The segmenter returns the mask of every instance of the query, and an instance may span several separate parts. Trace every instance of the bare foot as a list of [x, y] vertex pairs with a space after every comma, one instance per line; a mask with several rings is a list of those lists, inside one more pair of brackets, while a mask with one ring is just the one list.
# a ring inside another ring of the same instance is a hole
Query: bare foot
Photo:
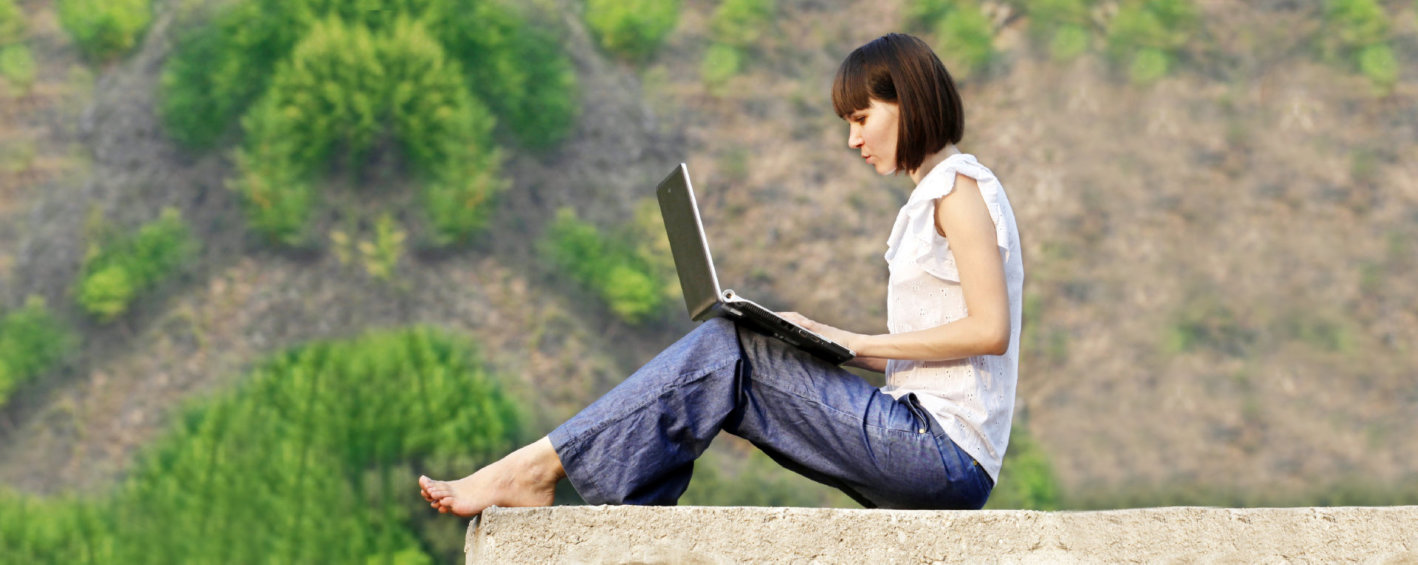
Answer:
[[451, 513], [463, 517], [476, 516], [489, 506], [516, 507], [549, 506], [553, 502], [555, 485], [566, 474], [549, 440], [545, 438], [524, 447], [462, 479], [451, 481], [437, 481], [421, 475], [419, 481], [421, 493], [431, 506], [443, 513]]

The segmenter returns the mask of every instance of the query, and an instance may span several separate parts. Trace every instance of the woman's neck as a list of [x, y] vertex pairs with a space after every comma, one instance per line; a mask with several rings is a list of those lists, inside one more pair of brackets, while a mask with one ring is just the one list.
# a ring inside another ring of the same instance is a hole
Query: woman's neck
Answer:
[[923, 161], [921, 166], [910, 173], [910, 177], [914, 184], [919, 184], [924, 177], [940, 163], [952, 155], [962, 153], [954, 144], [949, 144], [940, 151], [927, 156]]

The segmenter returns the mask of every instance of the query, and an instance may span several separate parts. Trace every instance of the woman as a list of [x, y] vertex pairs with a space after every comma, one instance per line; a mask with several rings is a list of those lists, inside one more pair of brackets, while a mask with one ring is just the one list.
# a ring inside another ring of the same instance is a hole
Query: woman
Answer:
[[1023, 275], [1019, 240], [1010, 203], [994, 174], [956, 147], [963, 134], [963, 108], [950, 75], [928, 46], [913, 36], [890, 34], [858, 48], [841, 64], [832, 88], [835, 110], [849, 125], [848, 143], [881, 175], [906, 173], [917, 186], [892, 227], [885, 257], [889, 265], [888, 335], [850, 333], [789, 312], [787, 317], [856, 351], [852, 365], [886, 373], [887, 385], [879, 389], [843, 369], [822, 362], [790, 346], [718, 319], [704, 323], [596, 402], [545, 437], [458, 481], [419, 479], [422, 494], [438, 511], [471, 517], [489, 506], [550, 506], [556, 482], [566, 477], [589, 504], [674, 504], [689, 483], [693, 462], [721, 429], [749, 440], [785, 467], [842, 490], [867, 507], [961, 509], [982, 507], [994, 485], [1009, 437], [1017, 372]]

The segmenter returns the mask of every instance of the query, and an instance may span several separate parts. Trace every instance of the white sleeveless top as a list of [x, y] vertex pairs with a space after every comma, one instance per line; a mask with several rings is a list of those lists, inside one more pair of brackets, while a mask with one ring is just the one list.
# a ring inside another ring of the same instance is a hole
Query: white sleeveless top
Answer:
[[976, 180], [995, 225], [998, 247], [1002, 258], [1009, 301], [1011, 325], [1009, 347], [1004, 355], [985, 355], [950, 361], [889, 360], [883, 392], [897, 398], [915, 392], [923, 408], [932, 413], [952, 440], [973, 457], [996, 482], [1009, 438], [1015, 397], [1022, 316], [1023, 269], [1020, 242], [1012, 208], [1000, 182], [990, 170], [979, 164], [973, 154], [951, 154], [923, 178], [899, 213], [890, 236], [885, 257], [890, 269], [887, 303], [889, 332], [898, 333], [929, 329], [966, 317], [967, 310], [950, 242], [935, 230], [935, 201], [952, 192], [957, 172]]

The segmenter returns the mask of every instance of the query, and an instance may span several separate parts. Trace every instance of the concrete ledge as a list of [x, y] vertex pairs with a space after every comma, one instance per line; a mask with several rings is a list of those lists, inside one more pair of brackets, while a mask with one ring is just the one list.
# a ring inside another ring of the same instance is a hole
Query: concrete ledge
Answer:
[[993, 562], [1026, 563], [1199, 561], [1206, 562], [1315, 562], [1418, 563], [1418, 507], [1241, 509], [1180, 507], [1088, 512], [982, 511], [921, 511], [716, 507], [563, 506], [531, 509], [490, 509], [469, 525], [465, 549], [468, 563], [680, 563], [703, 564], [755, 562], [818, 563], [922, 563]]

